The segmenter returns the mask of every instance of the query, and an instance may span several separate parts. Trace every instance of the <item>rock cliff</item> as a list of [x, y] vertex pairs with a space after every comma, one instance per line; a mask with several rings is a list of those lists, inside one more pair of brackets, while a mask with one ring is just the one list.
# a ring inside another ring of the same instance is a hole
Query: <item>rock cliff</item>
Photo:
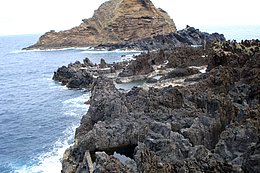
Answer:
[[80, 25], [69, 30], [59, 32], [51, 31], [44, 34], [35, 45], [31, 46], [25, 49], [51, 49], [69, 47], [81, 47], [96, 46], [100, 44], [117, 44], [131, 41], [135, 41], [146, 38], [150, 38], [155, 36], [168, 34], [176, 31], [175, 25], [166, 12], [161, 9], [157, 9], [150, 0], [109, 0], [101, 5], [94, 13], [93, 17], [89, 19], [84, 19]]
[[[240, 44], [227, 42], [214, 45], [208, 58], [208, 72], [197, 82], [187, 86], [154, 88], [134, 88], [128, 92], [121, 92], [116, 88], [111, 80], [101, 77], [96, 79], [93, 86], [88, 113], [83, 116], [80, 127], [76, 130], [75, 144], [66, 150], [63, 159], [63, 168], [62, 173], [87, 172], [128, 172], [135, 173], [142, 172], [146, 173], [210, 172], [224, 173], [229, 172], [259, 172], [259, 129], [260, 125], [259, 110], [259, 77], [260, 45], [259, 41], [248, 41]], [[114, 151], [130, 157], [124, 163], [115, 158]], [[94, 169], [92, 161], [96, 163]]]

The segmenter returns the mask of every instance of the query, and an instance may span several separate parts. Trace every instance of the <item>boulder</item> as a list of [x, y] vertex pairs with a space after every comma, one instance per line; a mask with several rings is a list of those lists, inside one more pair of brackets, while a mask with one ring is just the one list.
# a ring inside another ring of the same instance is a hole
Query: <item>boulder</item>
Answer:
[[79, 89], [84, 89], [82, 88], [88, 89], [90, 88], [93, 82], [93, 77], [90, 73], [83, 69], [84, 68], [87, 66], [91, 66], [92, 64], [91, 62], [85, 59], [84, 62], [84, 64], [82, 64], [78, 61], [77, 61], [74, 63], [69, 64], [66, 68], [66, 66], [59, 67], [56, 73], [55, 71], [52, 79], [56, 81], [61, 82], [64, 86], [65, 84], [68, 88]]
[[94, 64], [88, 59], [90, 58], [86, 58], [83, 60], [83, 64], [87, 67], [94, 67]]

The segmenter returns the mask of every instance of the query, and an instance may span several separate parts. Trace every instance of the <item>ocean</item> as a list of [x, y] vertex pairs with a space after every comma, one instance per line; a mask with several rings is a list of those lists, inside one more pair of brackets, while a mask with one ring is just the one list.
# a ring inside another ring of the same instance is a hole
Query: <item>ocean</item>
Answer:
[[102, 57], [108, 62], [121, 61], [121, 54], [134, 54], [139, 52], [124, 52], [116, 51], [112, 52], [98, 51], [89, 51], [85, 49], [70, 49], [46, 51], [21, 51], [21, 49], [36, 42], [40, 35], [27, 35], [23, 36], [8, 36], [0, 37], [0, 173], [7, 173], [13, 172], [26, 173], [34, 172], [51, 173], [60, 172], [61, 168], [60, 160], [65, 150], [73, 141], [75, 130], [79, 125], [81, 117], [87, 112], [88, 107], [84, 103], [89, 97], [89, 93], [81, 90], [70, 90], [51, 79], [54, 71], [59, 67], [78, 60], [82, 61], [86, 56], [95, 63], [99, 62]]
[[[108, 62], [117, 62], [121, 60], [121, 55], [135, 54], [140, 52], [109, 51], [91, 51], [84, 48], [78, 49], [74, 48], [59, 50], [35, 51], [22, 51], [21, 49], [36, 42], [40, 35], [20, 35], [18, 36], [1, 36], [0, 39], [0, 173], [56, 173], [60, 172], [61, 166], [60, 162], [64, 151], [72, 144], [76, 127], [79, 125], [81, 117], [87, 112], [88, 106], [83, 103], [91, 97], [88, 92], [81, 90], [70, 90], [51, 79], [54, 71], [59, 67], [66, 65], [77, 60], [82, 61], [86, 56], [95, 63], [98, 63], [102, 57]], [[200, 30], [204, 31], [224, 33], [228, 39], [233, 39], [240, 40], [248, 38], [260, 38], [260, 27], [255, 26], [244, 29], [240, 27], [236, 28], [215, 28], [210, 29], [200, 28]]]
[[245, 26], [237, 25], [233, 26], [233, 25], [231, 26], [198, 26], [198, 27], [201, 31], [205, 31], [209, 33], [212, 33], [217, 32], [223, 34], [227, 40], [235, 40], [239, 42], [242, 40], [248, 39], [260, 39], [260, 25], [243, 25]]

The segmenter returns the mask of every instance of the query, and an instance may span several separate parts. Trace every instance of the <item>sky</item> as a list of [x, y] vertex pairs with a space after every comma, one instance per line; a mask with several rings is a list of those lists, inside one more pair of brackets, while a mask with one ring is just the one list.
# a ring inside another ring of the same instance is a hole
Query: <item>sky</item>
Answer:
[[[50, 30], [55, 30], [57, 31], [69, 29], [80, 24], [83, 18], [84, 19], [92, 17], [94, 10], [98, 8], [101, 4], [108, 0], [2, 0], [0, 3], [0, 35], [32, 34], [37, 33], [43, 33]], [[260, 16], [259, 14], [260, 0], [220, 0], [216, 1], [208, 0], [151, 0], [156, 6], [161, 8], [168, 12], [168, 13], [174, 21], [178, 29], [183, 29], [187, 25], [196, 27], [205, 26], [239, 25], [260, 25]]]

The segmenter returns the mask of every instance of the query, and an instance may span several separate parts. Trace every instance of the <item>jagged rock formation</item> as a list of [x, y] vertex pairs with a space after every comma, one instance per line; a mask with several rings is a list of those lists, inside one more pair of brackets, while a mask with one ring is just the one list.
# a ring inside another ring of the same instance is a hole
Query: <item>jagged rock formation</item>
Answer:
[[[136, 59], [132, 61], [128, 62], [127, 61], [108, 64], [103, 60], [98, 65], [94, 64], [86, 57], [81, 64], [78, 60], [74, 63], [69, 64], [66, 68], [66, 66], [59, 67], [56, 73], [54, 71], [53, 80], [60, 82], [70, 88], [90, 89], [93, 84], [94, 80], [94, 76], [100, 76], [105, 75], [119, 83], [123, 82], [124, 80], [129, 81], [134, 81], [136, 78], [145, 80], [151, 73], [154, 77], [156, 75], [155, 71], [158, 71], [157, 68], [163, 69], [166, 71], [165, 74], [160, 73], [160, 75], [165, 75], [162, 79], [172, 78], [177, 77], [188, 76], [194, 74], [199, 73], [198, 69], [187, 68], [190, 66], [205, 66], [207, 63], [207, 59], [205, 56], [201, 56], [205, 53], [202, 47], [198, 47], [194, 48], [190, 47], [178, 47], [168, 50], [161, 50], [158, 52], [151, 52], [139, 55], [135, 57]], [[185, 58], [186, 55], [189, 58]]]
[[[151, 52], [137, 56], [135, 61], [110, 64], [106, 64], [102, 60], [98, 66], [94, 66], [93, 64], [89, 65], [90, 61], [86, 59], [84, 63], [76, 62], [72, 64], [68, 65], [68, 67], [63, 66], [57, 70], [54, 74], [53, 79], [60, 82], [70, 88], [89, 88], [92, 84], [93, 80], [89, 80], [93, 77], [93, 73], [96, 76], [112, 73], [115, 78], [117, 78], [116, 82], [132, 81], [138, 79], [146, 79], [148, 74], [154, 72], [153, 66], [160, 65], [167, 61], [166, 68], [174, 68], [179, 67], [181, 68], [191, 66], [200, 66], [207, 65], [207, 58], [201, 55], [207, 54], [203, 47], [191, 47], [190, 44], [203, 44], [203, 38], [207, 38], [208, 42], [207, 43], [209, 46], [212, 42], [220, 40], [225, 40], [225, 38], [220, 35], [216, 36], [201, 32], [191, 27], [189, 27], [182, 31], [181, 30], [182, 36], [178, 38], [189, 40], [189, 42], [185, 42], [174, 45], [173, 44], [177, 42], [165, 42], [160, 45], [159, 44], [160, 41], [156, 43], [158, 47], [154, 47], [153, 44], [148, 43], [143, 45], [143, 48], [147, 47], [149, 44], [151, 49], [160, 49], [160, 50]], [[143, 44], [145, 42], [140, 42], [139, 46]]]
[[207, 57], [203, 56], [208, 51], [204, 51], [203, 47], [198, 47], [182, 46], [180, 47], [167, 47], [167, 49], [162, 49], [158, 51], [152, 52], [146, 53], [148, 54], [143, 54], [138, 56], [135, 61], [131, 61], [127, 66], [123, 68], [123, 72], [119, 73], [119, 77], [128, 77], [138, 75], [143, 75], [151, 73], [154, 69], [153, 70], [153, 66], [160, 66], [165, 63], [165, 68], [186, 68], [190, 66], [202, 66], [207, 65]]
[[84, 19], [80, 25], [69, 30], [59, 32], [51, 31], [43, 35], [36, 44], [27, 48], [28, 49], [51, 49], [69, 47], [79, 47], [96, 46], [100, 44], [117, 44], [129, 41], [135, 41], [146, 38], [150, 38], [155, 36], [168, 34], [176, 31], [175, 25], [166, 12], [161, 9], [157, 9], [150, 0], [109, 0], [101, 5], [94, 13], [93, 17], [89, 19]]
[[113, 78], [117, 76], [116, 72], [123, 69], [127, 64], [127, 62], [119, 62], [111, 64], [107, 64], [104, 59], [101, 59], [100, 64], [94, 64], [87, 58], [85, 58], [82, 63], [78, 61], [74, 62], [76, 63], [71, 63], [67, 66], [63, 66], [59, 68], [58, 69], [54, 74], [52, 79], [58, 82], [61, 82], [62, 85], [64, 85], [69, 88], [76, 89], [89, 89], [92, 87], [94, 80], [94, 76], [109, 75]]
[[92, 67], [94, 66], [87, 57], [84, 61], [84, 63], [82, 64], [78, 61], [77, 61], [74, 63], [69, 64], [68, 67], [64, 66], [60, 67], [54, 74], [52, 79], [56, 81], [58, 81], [62, 83], [62, 85], [66, 85], [69, 88], [77, 88], [81, 89], [83, 88], [87, 89], [90, 88], [93, 82], [93, 75], [92, 75], [88, 72], [84, 70], [81, 69], [87, 67]]
[[[96, 156], [97, 162], [94, 172], [116, 172], [117, 170], [125, 172], [169, 173], [190, 172], [215, 172], [219, 173], [234, 172], [259, 172], [259, 160], [260, 114], [259, 110], [260, 102], [259, 83], [260, 41], [249, 41], [241, 44], [227, 42], [215, 44], [209, 57], [208, 73], [195, 84], [184, 87], [177, 87], [151, 88], [147, 89], [134, 87], [130, 92], [120, 92], [109, 79], [100, 77], [96, 80], [92, 89], [91, 104], [87, 114], [83, 116], [80, 127], [76, 130], [75, 144], [64, 153], [62, 173], [83, 172], [89, 172], [87, 168], [91, 161], [87, 163], [89, 152], [93, 161]], [[130, 154], [132, 163], [119, 164], [117, 159], [99, 151], [105, 151], [106, 153], [121, 152]]]
[[217, 41], [221, 41], [219, 42], [225, 41], [225, 38], [223, 34], [214, 33], [210, 34], [205, 32], [201, 32], [199, 29], [195, 29], [194, 27], [187, 26], [185, 29], [163, 35], [158, 35], [154, 37], [150, 38], [146, 38], [136, 41], [130, 41], [117, 44], [102, 44], [97, 46], [97, 48], [110, 49], [108, 50], [121, 49], [134, 49], [147, 50], [151, 50], [166, 49], [170, 47], [179, 47], [185, 45], [202, 45], [205, 43], [211, 43]]

